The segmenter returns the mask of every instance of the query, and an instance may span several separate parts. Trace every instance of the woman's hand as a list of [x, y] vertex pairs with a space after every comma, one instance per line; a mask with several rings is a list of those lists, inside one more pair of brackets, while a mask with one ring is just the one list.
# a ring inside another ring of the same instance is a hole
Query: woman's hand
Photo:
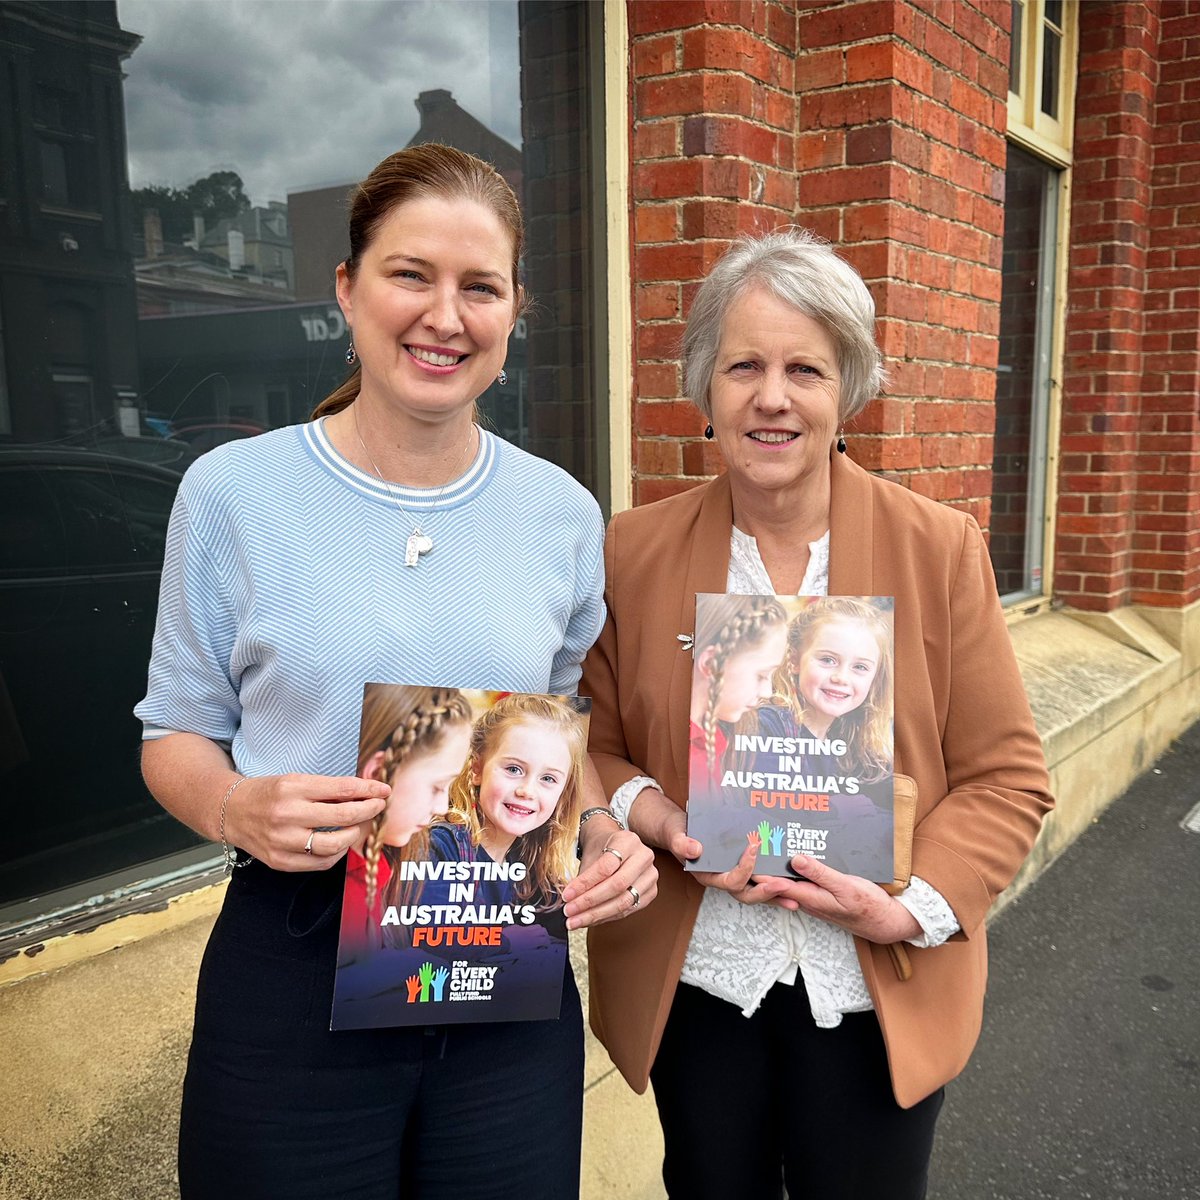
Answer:
[[716, 888], [726, 891], [742, 904], [758, 904], [774, 902], [774, 897], [770, 890], [764, 887], [764, 881], [770, 877], [754, 877], [754, 869], [761, 846], [761, 839], [757, 833], [747, 834], [748, 844], [737, 864], [727, 872], [696, 872], [693, 877], [704, 886]]
[[584, 825], [581, 831], [581, 871], [562, 892], [568, 929], [574, 930], [623, 918], [652, 902], [656, 895], [658, 874], [651, 851], [634, 832], [613, 827], [605, 817], [599, 815]]
[[800, 880], [760, 876], [754, 879], [765, 898], [779, 906], [793, 911], [798, 910], [840, 926], [854, 935], [879, 944], [891, 944], [919, 936], [922, 932], [920, 924], [908, 909], [876, 884], [863, 878], [843, 873], [807, 856], [797, 855], [791, 859], [792, 868], [805, 878]]
[[379, 781], [359, 778], [292, 774], [246, 778], [228, 798], [225, 817], [225, 840], [278, 871], [323, 871], [337, 863], [366, 832], [365, 826], [384, 809], [391, 788]]

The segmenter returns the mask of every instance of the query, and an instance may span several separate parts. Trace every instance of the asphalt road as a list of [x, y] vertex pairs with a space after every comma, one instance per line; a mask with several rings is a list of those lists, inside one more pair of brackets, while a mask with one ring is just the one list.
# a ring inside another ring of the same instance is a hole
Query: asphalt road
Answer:
[[994, 920], [990, 930], [991, 968], [983, 1037], [967, 1072], [948, 1087], [931, 1166], [930, 1200], [1200, 1200], [1200, 833], [1181, 829], [1181, 820], [1200, 803], [1200, 728], [1199, 723], [1173, 745], [1027, 892]]

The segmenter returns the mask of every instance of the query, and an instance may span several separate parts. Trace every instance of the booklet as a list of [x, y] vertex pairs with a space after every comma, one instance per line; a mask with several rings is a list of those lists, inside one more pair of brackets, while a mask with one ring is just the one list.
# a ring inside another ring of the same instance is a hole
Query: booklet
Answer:
[[894, 603], [892, 597], [804, 597], [698, 594], [690, 718], [688, 833], [702, 843], [705, 852], [687, 870], [724, 872], [735, 866], [749, 845], [756, 850], [756, 873], [791, 877], [790, 857], [802, 853], [841, 871], [886, 884], [893, 880], [893, 745]]
[[571, 697], [369, 682], [365, 687], [356, 766], [360, 776], [387, 781], [392, 789], [387, 806], [348, 855], [330, 1029], [557, 1018], [564, 972], [569, 968], [561, 891], [574, 871], [591, 700]]

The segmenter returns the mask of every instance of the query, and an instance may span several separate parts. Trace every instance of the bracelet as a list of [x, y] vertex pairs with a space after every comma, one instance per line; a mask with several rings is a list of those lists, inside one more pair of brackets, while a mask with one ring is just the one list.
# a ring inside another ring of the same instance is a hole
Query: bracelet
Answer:
[[225, 871], [231, 875], [234, 868], [243, 867], [254, 861], [250, 856], [243, 860], [238, 860], [237, 849], [228, 845], [225, 831], [227, 807], [230, 798], [246, 777], [240, 775], [227, 789], [222, 798], [220, 807], [219, 832]]
[[579, 833], [576, 844], [576, 857], [580, 859], [582, 852], [581, 835], [584, 824], [593, 817], [597, 815], [607, 816], [615, 822], [619, 830], [624, 830], [625, 826], [613, 813], [608, 806], [595, 806], [585, 810], [580, 816], [578, 825]]

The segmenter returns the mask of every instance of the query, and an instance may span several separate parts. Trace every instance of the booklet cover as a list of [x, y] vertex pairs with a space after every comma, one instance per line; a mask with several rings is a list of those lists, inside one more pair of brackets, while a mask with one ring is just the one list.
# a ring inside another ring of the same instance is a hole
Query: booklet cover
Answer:
[[801, 852], [838, 870], [885, 884], [893, 880], [893, 599], [889, 597], [801, 597], [698, 594], [690, 718], [688, 833], [702, 842], [704, 853], [688, 870], [721, 872], [733, 868], [749, 844], [757, 850], [756, 873], [792, 877], [789, 858]]
[[568, 968], [566, 927], [560, 894], [574, 870], [591, 700], [571, 697], [369, 682], [365, 686], [357, 759], [359, 776], [384, 780], [393, 788], [387, 806], [348, 855], [331, 1023], [331, 1029], [557, 1018], [564, 972]]

